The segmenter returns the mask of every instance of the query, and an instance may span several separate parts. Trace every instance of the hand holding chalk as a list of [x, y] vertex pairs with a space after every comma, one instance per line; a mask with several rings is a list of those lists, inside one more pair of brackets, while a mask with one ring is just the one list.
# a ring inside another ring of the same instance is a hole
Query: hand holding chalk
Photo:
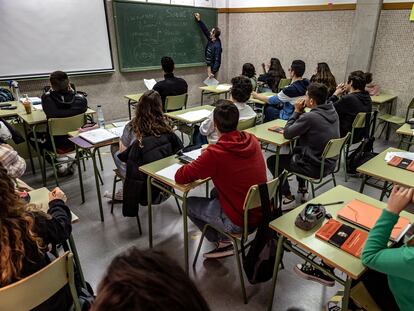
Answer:
[[194, 16], [197, 21], [200, 21], [201, 20], [201, 16], [200, 13], [194, 13]]

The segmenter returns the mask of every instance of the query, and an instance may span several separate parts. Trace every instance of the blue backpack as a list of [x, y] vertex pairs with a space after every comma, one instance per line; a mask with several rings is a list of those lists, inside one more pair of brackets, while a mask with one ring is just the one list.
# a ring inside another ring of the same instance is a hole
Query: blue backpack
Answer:
[[0, 102], [4, 102], [13, 101], [14, 99], [13, 95], [12, 94], [9, 90], [2, 88], [0, 88]]

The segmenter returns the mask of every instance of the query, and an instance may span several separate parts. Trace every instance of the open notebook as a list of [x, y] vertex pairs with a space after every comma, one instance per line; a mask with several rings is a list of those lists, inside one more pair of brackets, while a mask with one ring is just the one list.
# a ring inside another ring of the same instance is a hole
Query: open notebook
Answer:
[[80, 133], [79, 136], [85, 140], [92, 144], [97, 144], [106, 141], [114, 139], [116, 139], [118, 136], [105, 129], [101, 128], [89, 131]]
[[[338, 213], [338, 217], [351, 223], [358, 226], [368, 230], [372, 229], [382, 213], [382, 209], [361, 201], [356, 199], [354, 199], [345, 205]], [[400, 216], [399, 220], [392, 231], [390, 239], [391, 241], [398, 242], [405, 234], [410, 227], [409, 219]]]

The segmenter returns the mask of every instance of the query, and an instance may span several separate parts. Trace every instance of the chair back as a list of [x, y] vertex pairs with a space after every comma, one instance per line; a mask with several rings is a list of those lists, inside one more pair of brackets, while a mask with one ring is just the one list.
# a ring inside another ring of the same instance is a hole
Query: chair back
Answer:
[[74, 310], [81, 311], [76, 291], [74, 279], [73, 260], [73, 256], [71, 252], [66, 252], [44, 268], [33, 274], [17, 282], [4, 287], [0, 289], [0, 310], [26, 311], [35, 308], [52, 296], [59, 290], [67, 284], [69, 284], [70, 289], [74, 303]]
[[[405, 118], [405, 122], [407, 122], [412, 118], [414, 118], [414, 98], [413, 98], [407, 108], [406, 116]], [[412, 110], [412, 112], [410, 115], [410, 111]]]
[[373, 121], [374, 113], [370, 112], [369, 113], [361, 112], [356, 115], [352, 125], [350, 139], [348, 142], [350, 145], [359, 141], [354, 141], [355, 139], [355, 130], [360, 129], [366, 128], [366, 122], [368, 119], [370, 123], [367, 128], [368, 132], [368, 135], [371, 135], [371, 128], [373, 124]]
[[287, 86], [290, 85], [291, 81], [291, 79], [283, 78], [279, 81], [278, 88], [278, 92], [279, 92]]
[[53, 136], [67, 135], [68, 133], [69, 132], [78, 130], [80, 127], [84, 125], [85, 121], [85, 114], [81, 114], [64, 118], [49, 118], [48, 121], [48, 126], [50, 135]]
[[[259, 186], [257, 184], [250, 187], [246, 195], [243, 207], [244, 213], [244, 231], [243, 229], [244, 238], [247, 239], [249, 231], [248, 224], [248, 211], [252, 209], [260, 207], [261, 205]], [[283, 172], [281, 175], [271, 180], [266, 182], [270, 199], [274, 198], [274, 204], [277, 204], [276, 195], [279, 187], [280, 181], [284, 179], [286, 175], [286, 172]]]
[[174, 96], [167, 96], [165, 102], [165, 112], [186, 108], [187, 103], [188, 95], [187, 93], [183, 94]]
[[248, 119], [239, 119], [237, 127], [237, 130], [242, 131], [255, 126], [256, 124], [257, 115], [253, 117]]
[[347, 140], [349, 139], [350, 133], [349, 133], [344, 137], [336, 139], [331, 139], [326, 145], [322, 155], [322, 160], [333, 158], [341, 155], [342, 150]]

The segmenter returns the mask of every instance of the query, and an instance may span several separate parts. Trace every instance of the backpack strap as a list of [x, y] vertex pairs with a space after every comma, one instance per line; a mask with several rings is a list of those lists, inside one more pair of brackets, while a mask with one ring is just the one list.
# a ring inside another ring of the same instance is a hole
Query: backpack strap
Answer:
[[261, 205], [262, 215], [262, 219], [261, 223], [269, 223], [271, 220], [271, 215], [270, 202], [267, 184], [263, 183], [264, 184], [259, 184], [259, 189]]

